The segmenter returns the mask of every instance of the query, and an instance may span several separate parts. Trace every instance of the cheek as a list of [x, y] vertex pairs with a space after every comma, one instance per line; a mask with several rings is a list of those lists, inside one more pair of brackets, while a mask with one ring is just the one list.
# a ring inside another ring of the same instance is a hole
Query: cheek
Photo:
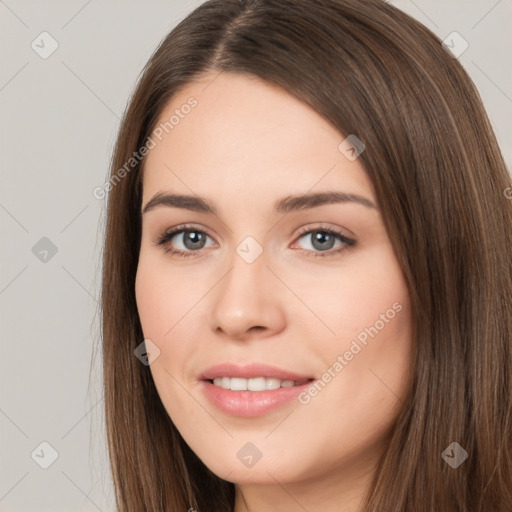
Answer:
[[324, 336], [316, 336], [315, 346], [311, 347], [316, 358], [322, 361], [325, 372], [322, 376], [318, 391], [312, 390], [312, 396], [304, 396], [304, 402], [311, 401], [311, 411], [322, 404], [330, 404], [335, 411], [343, 404], [343, 411], [339, 412], [341, 418], [368, 418], [368, 425], [375, 427], [385, 418], [390, 420], [401, 403], [401, 396], [406, 392], [412, 361], [411, 355], [412, 343], [410, 300], [408, 290], [400, 268], [392, 250], [384, 245], [379, 249], [358, 259], [347, 272], [339, 272], [339, 276], [322, 282], [321, 290], [306, 298], [332, 332]]
[[[141, 256], [135, 283], [135, 290], [137, 307], [144, 338], [152, 341], [160, 349], [159, 357], [149, 366], [158, 389], [162, 380], [173, 382], [172, 376], [180, 376], [180, 382], [183, 378], [185, 362], [189, 362], [197, 346], [197, 340], [204, 339], [204, 333], [199, 332], [207, 323], [206, 313], [201, 307], [200, 301], [207, 290], [189, 283], [195, 279], [182, 270], [170, 267], [157, 261], [153, 258]], [[207, 280], [196, 277], [197, 281], [207, 286]]]
[[[359, 336], [364, 344], [366, 333], [376, 327], [378, 331], [391, 331], [409, 316], [402, 313], [408, 309], [409, 301], [408, 291], [400, 268], [389, 245], [384, 244], [374, 250], [353, 255], [347, 265], [338, 269], [324, 269], [318, 275], [314, 286], [309, 276], [307, 281], [301, 278], [302, 283], [298, 282], [295, 289], [300, 289], [302, 299], [318, 317], [317, 320], [310, 314], [310, 323], [316, 322], [325, 334], [320, 338], [327, 341], [325, 348], [329, 353], [329, 346], [339, 349], [343, 348], [343, 343]], [[320, 325], [318, 318], [322, 321], [325, 326]]]
[[190, 358], [190, 345], [189, 340], [196, 338], [193, 325], [197, 326], [196, 322], [191, 322], [187, 314], [197, 301], [197, 290], [192, 287], [183, 286], [179, 276], [174, 271], [171, 275], [154, 262], [141, 258], [137, 273], [135, 288], [137, 306], [144, 337], [152, 341], [159, 349], [159, 355], [151, 364], [149, 368], [159, 395], [167, 411], [172, 404], [172, 410], [190, 421], [197, 413], [189, 396], [178, 383], [176, 378], [184, 385], [182, 372], [184, 362]]
[[151, 339], [158, 345], [166, 342], [171, 336], [175, 325], [197, 301], [197, 291], [194, 287], [184, 286], [183, 276], [175, 270], [167, 268], [153, 258], [146, 258], [142, 251], [136, 277], [135, 286], [136, 302], [140, 320], [145, 337]]

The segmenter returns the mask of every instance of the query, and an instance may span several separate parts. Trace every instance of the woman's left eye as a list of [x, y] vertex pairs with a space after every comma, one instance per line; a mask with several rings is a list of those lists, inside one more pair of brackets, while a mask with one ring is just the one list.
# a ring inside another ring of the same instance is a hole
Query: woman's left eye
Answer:
[[[318, 229], [309, 230], [300, 235], [298, 240], [304, 239], [309, 240], [309, 247], [303, 249], [309, 252], [315, 257], [321, 257], [330, 256], [352, 248], [356, 243], [356, 241], [347, 237], [341, 233], [330, 228], [316, 228]], [[335, 242], [339, 242], [337, 246]]]
[[[157, 239], [156, 244], [163, 247], [166, 253], [183, 257], [189, 257], [203, 249], [212, 246], [207, 244], [208, 239], [212, 240], [210, 236], [204, 231], [198, 228], [186, 226], [179, 226], [165, 232]], [[301, 248], [309, 255], [320, 257], [330, 256], [349, 249], [355, 245], [356, 241], [331, 228], [319, 228], [305, 231], [303, 231], [296, 240], [309, 239], [309, 247]], [[176, 247], [175, 244], [182, 247]], [[174, 245], [172, 242], [175, 239]]]

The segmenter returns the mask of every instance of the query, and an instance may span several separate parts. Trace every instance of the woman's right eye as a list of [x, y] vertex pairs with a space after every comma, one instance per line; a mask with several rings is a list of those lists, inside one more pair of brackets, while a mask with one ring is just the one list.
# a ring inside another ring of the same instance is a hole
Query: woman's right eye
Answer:
[[212, 239], [204, 230], [192, 227], [187, 229], [181, 228], [175, 228], [165, 232], [158, 238], [157, 243], [158, 246], [162, 246], [167, 253], [188, 257], [198, 252], [202, 249], [207, 247], [206, 245], [207, 239]]

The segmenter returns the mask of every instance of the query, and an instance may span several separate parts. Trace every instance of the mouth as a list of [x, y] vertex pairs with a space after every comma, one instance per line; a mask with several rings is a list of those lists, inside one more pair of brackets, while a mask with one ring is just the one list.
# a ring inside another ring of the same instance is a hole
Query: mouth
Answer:
[[246, 417], [255, 417], [265, 415], [286, 404], [294, 401], [301, 392], [305, 391], [315, 378], [264, 364], [254, 364], [247, 366], [240, 366], [229, 363], [213, 366], [199, 376], [204, 394], [213, 405], [222, 412], [231, 416]]

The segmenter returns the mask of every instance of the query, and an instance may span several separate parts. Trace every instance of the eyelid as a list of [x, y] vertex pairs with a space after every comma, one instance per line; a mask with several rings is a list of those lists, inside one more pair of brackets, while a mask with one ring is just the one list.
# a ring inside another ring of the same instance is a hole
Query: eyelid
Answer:
[[157, 241], [161, 240], [164, 237], [171, 235], [175, 235], [180, 233], [184, 231], [195, 231], [203, 233], [207, 235], [215, 241], [215, 237], [210, 233], [208, 229], [196, 224], [184, 223], [185, 224], [180, 224], [173, 227], [165, 230], [159, 235], [157, 235]]
[[350, 230], [338, 226], [334, 226], [324, 222], [319, 223], [311, 223], [299, 228], [299, 233], [298, 231], [297, 237], [309, 232], [314, 231], [323, 231], [321, 230], [341, 232], [346, 230], [349, 234], [343, 236], [351, 237], [349, 236], [355, 236]]

